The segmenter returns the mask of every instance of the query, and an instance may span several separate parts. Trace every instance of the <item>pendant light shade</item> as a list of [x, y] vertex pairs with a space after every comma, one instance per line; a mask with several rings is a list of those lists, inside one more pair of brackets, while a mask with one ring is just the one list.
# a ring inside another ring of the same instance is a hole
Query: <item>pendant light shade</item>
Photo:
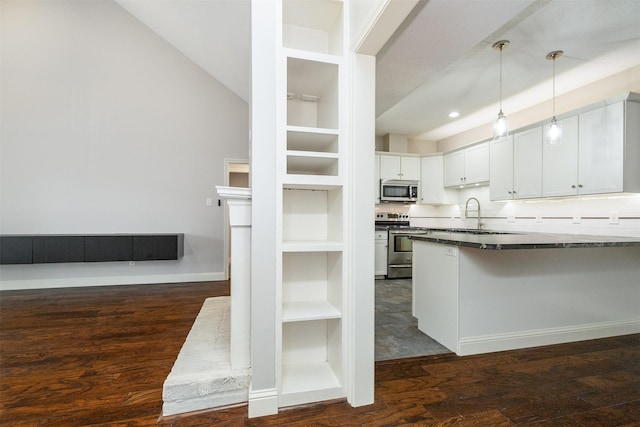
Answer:
[[545, 137], [547, 145], [557, 145], [561, 143], [562, 139], [562, 124], [557, 121], [555, 114], [555, 100], [556, 96], [555, 91], [555, 60], [560, 57], [564, 52], [560, 50], [550, 52], [546, 55], [546, 59], [553, 61], [553, 115], [552, 119], [549, 124], [545, 126]]
[[500, 97], [499, 96], [500, 104], [500, 109], [498, 114], [493, 124], [493, 133], [494, 139], [498, 139], [507, 138], [509, 131], [509, 125], [507, 117], [504, 114], [502, 110], [502, 53], [503, 49], [509, 46], [510, 42], [507, 40], [501, 40], [494, 43], [492, 47], [500, 52], [500, 73], [499, 77]]

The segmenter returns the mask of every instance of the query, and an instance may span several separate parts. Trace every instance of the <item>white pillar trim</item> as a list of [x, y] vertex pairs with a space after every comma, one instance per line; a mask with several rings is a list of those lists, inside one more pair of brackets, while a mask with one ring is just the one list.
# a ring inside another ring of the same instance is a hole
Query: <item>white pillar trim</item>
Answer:
[[234, 371], [251, 367], [250, 352], [250, 331], [251, 307], [250, 303], [251, 263], [251, 189], [245, 188], [216, 186], [219, 197], [225, 199], [229, 208], [229, 221], [231, 229], [231, 290], [230, 355], [231, 367]]

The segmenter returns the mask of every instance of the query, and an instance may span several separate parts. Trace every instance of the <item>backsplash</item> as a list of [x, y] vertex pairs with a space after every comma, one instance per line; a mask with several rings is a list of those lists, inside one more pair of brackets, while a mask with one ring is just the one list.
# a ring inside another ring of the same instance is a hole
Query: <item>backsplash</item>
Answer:
[[640, 237], [640, 194], [616, 194], [566, 198], [557, 198], [496, 202], [492, 202], [489, 197], [489, 186], [448, 191], [450, 204], [441, 206], [413, 205], [407, 208], [410, 214], [412, 226], [429, 227], [476, 228], [476, 202], [469, 203], [469, 218], [464, 218], [465, 203], [470, 196], [480, 200], [483, 228], [508, 231], [522, 231]]

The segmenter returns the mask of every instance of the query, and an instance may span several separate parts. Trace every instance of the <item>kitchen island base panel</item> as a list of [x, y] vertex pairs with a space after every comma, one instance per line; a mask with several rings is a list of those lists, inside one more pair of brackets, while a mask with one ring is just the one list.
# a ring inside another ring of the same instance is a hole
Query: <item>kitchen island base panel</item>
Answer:
[[458, 355], [462, 356], [467, 355], [480, 354], [565, 343], [635, 334], [640, 333], [640, 319], [626, 321], [601, 323], [562, 328], [551, 328], [542, 330], [528, 331], [524, 333], [499, 334], [460, 339]]
[[414, 286], [416, 314], [419, 329], [459, 355], [474, 354], [634, 333], [640, 332], [640, 247], [609, 247], [503, 250], [486, 250], [418, 241], [414, 241]]

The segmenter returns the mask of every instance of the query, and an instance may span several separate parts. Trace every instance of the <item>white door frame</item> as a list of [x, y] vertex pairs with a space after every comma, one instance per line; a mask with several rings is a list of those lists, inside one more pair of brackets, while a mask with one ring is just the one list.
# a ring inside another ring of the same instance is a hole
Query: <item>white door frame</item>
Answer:
[[[228, 210], [226, 206], [224, 206], [223, 216], [224, 230], [223, 237], [224, 235], [223, 244], [224, 247], [223, 254], [224, 274], [225, 280], [229, 280], [230, 276], [229, 254], [230, 236], [230, 227], [229, 223]], [[245, 159], [225, 158], [224, 161], [224, 186], [229, 186], [230, 164], [245, 164], [250, 165], [249, 160]], [[250, 177], [250, 168], [249, 166], [249, 179]]]

